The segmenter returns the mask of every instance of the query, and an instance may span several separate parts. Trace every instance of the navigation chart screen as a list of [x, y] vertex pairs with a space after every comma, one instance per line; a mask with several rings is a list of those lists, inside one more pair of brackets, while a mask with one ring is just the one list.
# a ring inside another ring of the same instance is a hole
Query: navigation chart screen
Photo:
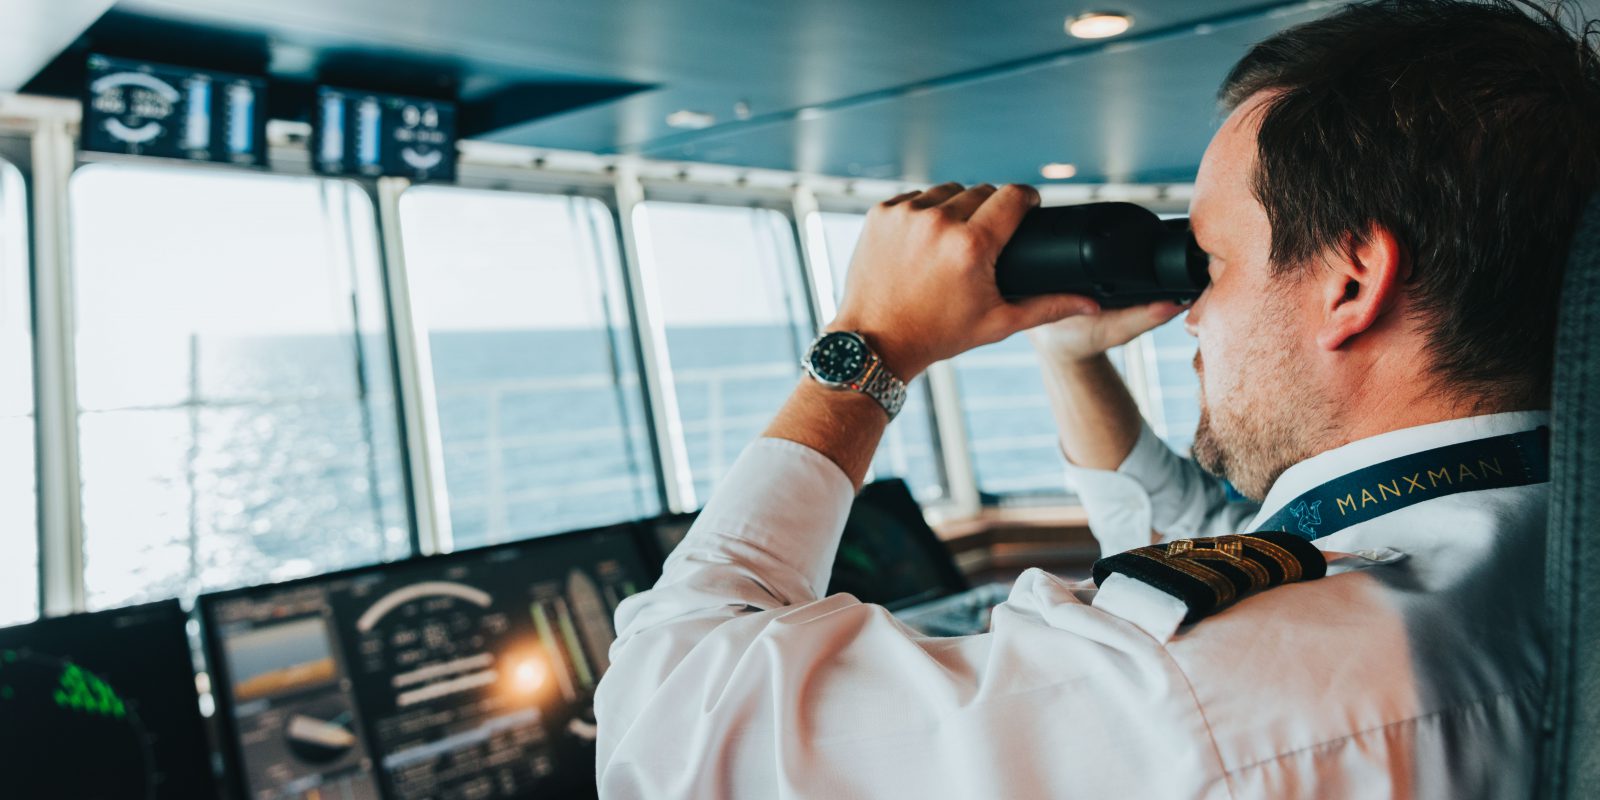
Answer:
[[624, 597], [647, 588], [654, 575], [641, 556], [632, 526], [618, 526], [203, 597], [206, 636], [237, 767], [249, 798], [393, 798], [503, 798], [561, 796], [594, 790], [592, 691], [607, 667], [615, 609]]
[[196, 689], [194, 665], [186, 633], [187, 618], [176, 600], [153, 604], [52, 619], [0, 630], [0, 796], [22, 798], [80, 798], [84, 800], [184, 800], [215, 796], [210, 760]]

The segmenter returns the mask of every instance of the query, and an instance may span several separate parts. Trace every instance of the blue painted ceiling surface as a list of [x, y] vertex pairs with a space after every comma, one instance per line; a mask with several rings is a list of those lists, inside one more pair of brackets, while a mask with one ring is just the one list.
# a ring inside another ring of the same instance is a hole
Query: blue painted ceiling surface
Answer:
[[[122, 0], [79, 41], [82, 47], [159, 42], [164, 61], [209, 66], [194, 40], [236, 38], [260, 49], [258, 69], [288, 83], [377, 81], [367, 88], [392, 91], [417, 83], [415, 94], [450, 94], [479, 113], [479, 138], [524, 145], [882, 178], [1040, 182], [1040, 166], [1059, 161], [1078, 165], [1077, 182], [1190, 180], [1217, 120], [1213, 97], [1220, 79], [1253, 42], [1333, 9], [1337, 3], [1230, 0], [998, 0], [986, 3], [969, 0], [187, 0]], [[1063, 32], [1064, 19], [1090, 9], [1129, 12], [1136, 22], [1128, 34], [1099, 44], [1072, 39]], [[713, 115], [711, 127], [689, 131], [668, 127], [666, 116], [682, 108]], [[131, 34], [151, 27], [210, 32], [210, 36]]]

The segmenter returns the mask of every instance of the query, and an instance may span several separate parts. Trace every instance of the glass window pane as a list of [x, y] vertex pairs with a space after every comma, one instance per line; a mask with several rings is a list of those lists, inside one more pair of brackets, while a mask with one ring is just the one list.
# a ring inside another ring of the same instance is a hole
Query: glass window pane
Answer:
[[27, 250], [26, 199], [21, 177], [14, 167], [0, 160], [0, 549], [6, 556], [0, 559], [0, 626], [37, 617], [39, 596], [36, 516], [35, 435], [33, 416], [33, 366]]
[[616, 246], [615, 226], [608, 209], [599, 201], [583, 198], [423, 187], [407, 191], [401, 202], [402, 227], [418, 328], [427, 333], [437, 397], [454, 543], [458, 549], [658, 514], [660, 503]]
[[1037, 357], [1025, 335], [1017, 334], [1004, 341], [971, 350], [953, 360], [966, 421], [976, 480], [986, 502], [1014, 496], [1061, 496], [1067, 493], [1062, 468], [1064, 461]]
[[826, 212], [820, 212], [818, 216], [822, 223], [836, 301], [842, 298], [845, 287], [849, 264], [865, 223], [865, 214]]
[[697, 496], [702, 502], [741, 450], [762, 432], [794, 387], [800, 373], [799, 360], [813, 335], [793, 236], [786, 216], [772, 210], [651, 201], [638, 207], [641, 244], [656, 273], [677, 395]]
[[[909, 389], [906, 405], [888, 428], [873, 462], [874, 477], [899, 477], [905, 479], [918, 501], [931, 502], [946, 497], [946, 484], [927, 379], [919, 378]], [[824, 212], [819, 214], [823, 227], [836, 301], [842, 298], [850, 260], [865, 221], [863, 214]]]
[[353, 183], [216, 170], [95, 165], [79, 169], [72, 182], [80, 441], [87, 599], [94, 608], [293, 577], [401, 556], [409, 552], [408, 519], [399, 476], [400, 448], [381, 294], [372, 203]]
[[1186, 454], [1192, 444], [1199, 416], [1198, 380], [1193, 368], [1193, 360], [1197, 351], [1197, 340], [1185, 331], [1181, 317], [1141, 337], [1140, 343], [1146, 364], [1153, 364], [1154, 373], [1149, 382], [1149, 420], [1153, 430], [1178, 452]]

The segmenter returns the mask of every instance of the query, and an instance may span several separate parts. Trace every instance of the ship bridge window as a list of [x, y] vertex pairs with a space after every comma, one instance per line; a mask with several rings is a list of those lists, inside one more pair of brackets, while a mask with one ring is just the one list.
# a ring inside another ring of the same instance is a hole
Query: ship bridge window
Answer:
[[26, 202], [22, 179], [16, 168], [0, 160], [0, 547], [6, 555], [0, 559], [0, 626], [36, 617], [39, 593], [36, 514], [35, 437], [33, 414], [32, 346], [28, 276]]
[[661, 510], [616, 241], [616, 225], [607, 205], [591, 198], [419, 186], [401, 196], [400, 211], [415, 324], [430, 353], [454, 547], [466, 547], [649, 516]]
[[291, 578], [405, 555], [410, 550], [392, 376], [389, 372], [372, 202], [355, 184], [315, 178], [281, 177], [206, 169], [99, 164], [77, 170], [71, 185], [85, 578], [88, 606], [98, 608], [209, 589]]
[[[1057, 496], [1065, 494], [1062, 451], [1036, 354], [1026, 336], [1020, 333], [1003, 341], [969, 351], [953, 360], [967, 427], [974, 470], [979, 490], [990, 499]], [[1112, 352], [1113, 364], [1120, 363], [1119, 353]]]
[[[898, 477], [905, 480], [918, 500], [924, 503], [935, 502], [945, 497], [947, 492], [927, 378], [913, 382], [900, 414], [887, 430], [872, 465], [875, 478]], [[849, 263], [865, 220], [861, 213], [820, 212], [819, 217], [823, 228], [833, 288], [836, 302], [842, 299]]]
[[1144, 410], [1146, 418], [1154, 431], [1176, 452], [1189, 453], [1199, 419], [1199, 386], [1193, 363], [1197, 348], [1197, 340], [1185, 331], [1180, 318], [1143, 336], [1139, 342], [1145, 363], [1154, 365], [1154, 379], [1148, 382], [1149, 402]]
[[654, 271], [687, 451], [697, 498], [702, 501], [744, 447], [760, 435], [794, 387], [800, 373], [799, 361], [814, 332], [800, 275], [799, 256], [789, 218], [772, 209], [649, 201], [638, 206], [641, 256]]

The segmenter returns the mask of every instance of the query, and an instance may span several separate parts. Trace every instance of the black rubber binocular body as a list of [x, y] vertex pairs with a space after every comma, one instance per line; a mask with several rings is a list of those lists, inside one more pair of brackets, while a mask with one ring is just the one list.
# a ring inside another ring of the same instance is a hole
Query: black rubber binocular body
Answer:
[[1069, 292], [1094, 298], [1104, 308], [1122, 308], [1161, 300], [1188, 301], [1197, 298], [1209, 282], [1206, 254], [1195, 243], [1186, 218], [1162, 220], [1154, 213], [1133, 203], [1108, 202], [1033, 209], [997, 258], [995, 275], [1002, 295], [1011, 298]]

